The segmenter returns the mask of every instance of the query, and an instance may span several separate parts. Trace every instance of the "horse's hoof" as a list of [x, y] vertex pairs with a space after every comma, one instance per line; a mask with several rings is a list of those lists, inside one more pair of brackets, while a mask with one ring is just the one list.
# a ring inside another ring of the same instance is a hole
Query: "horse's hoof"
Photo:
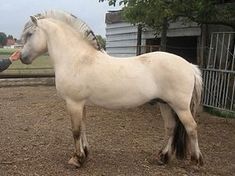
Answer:
[[80, 168], [81, 166], [81, 165], [78, 161], [76, 157], [72, 157], [68, 162], [68, 164], [75, 166], [76, 168]]
[[202, 155], [200, 152], [199, 157], [197, 157], [194, 155], [191, 156], [191, 161], [195, 163], [200, 166], [203, 166], [204, 164]]
[[73, 165], [78, 168], [83, 167], [81, 166], [85, 163], [86, 159], [86, 156], [83, 154], [79, 156], [77, 154], [73, 154], [75, 155], [68, 161], [68, 164]]
[[165, 153], [161, 152], [163, 151], [161, 150], [158, 155], [157, 164], [160, 165], [164, 165], [168, 163], [169, 162], [169, 158], [168, 153], [163, 154]]

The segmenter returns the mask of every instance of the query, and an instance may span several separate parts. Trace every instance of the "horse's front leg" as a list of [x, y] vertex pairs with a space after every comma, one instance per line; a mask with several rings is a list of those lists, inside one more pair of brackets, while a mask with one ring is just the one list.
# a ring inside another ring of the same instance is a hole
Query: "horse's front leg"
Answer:
[[69, 100], [66, 101], [68, 110], [71, 116], [72, 131], [74, 140], [75, 148], [75, 152], [73, 156], [69, 161], [69, 164], [75, 165], [77, 167], [81, 167], [82, 165], [85, 161], [87, 157], [88, 153], [88, 145], [85, 133], [85, 123], [83, 120], [84, 114], [85, 116], [84, 109], [84, 103], [82, 102], [76, 102]]
[[82, 145], [86, 156], [87, 158], [89, 153], [88, 148], [88, 143], [86, 135], [86, 128], [85, 123], [86, 113], [86, 109], [84, 106], [83, 111], [83, 116], [81, 126], [81, 135]]

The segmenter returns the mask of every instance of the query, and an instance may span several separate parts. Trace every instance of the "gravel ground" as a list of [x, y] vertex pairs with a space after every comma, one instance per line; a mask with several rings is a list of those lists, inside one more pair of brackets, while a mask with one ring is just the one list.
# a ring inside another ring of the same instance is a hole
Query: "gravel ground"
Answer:
[[87, 135], [90, 146], [90, 156], [83, 168], [77, 169], [66, 164], [73, 152], [73, 141], [71, 132], [70, 119], [66, 110], [64, 101], [57, 96], [55, 87], [38, 86], [32, 87], [26, 87], [4, 87], [0, 88], [1, 97], [0, 106], [0, 176], [13, 176], [24, 175], [29, 176], [68, 175], [75, 176], [80, 175], [96, 176], [128, 175], [132, 176], [155, 175], [159, 176], [182, 175], [187, 176], [206, 175], [210, 176], [213, 175], [230, 176], [235, 174], [235, 119], [226, 119], [215, 117], [204, 112], [200, 113], [198, 119], [199, 143], [204, 156], [205, 164], [202, 168], [191, 164], [189, 160], [183, 161], [174, 159], [168, 166], [158, 166], [155, 160], [158, 152], [164, 144], [164, 134], [163, 123], [157, 106], [145, 105], [138, 108], [127, 110], [117, 110], [113, 111], [104, 109], [97, 107], [88, 107], [86, 123], [87, 125]]

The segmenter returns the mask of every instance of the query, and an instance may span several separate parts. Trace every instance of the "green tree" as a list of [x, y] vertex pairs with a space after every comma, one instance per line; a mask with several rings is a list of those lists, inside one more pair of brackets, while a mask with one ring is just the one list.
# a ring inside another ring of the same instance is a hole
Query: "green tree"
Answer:
[[99, 43], [104, 50], [106, 49], [106, 40], [100, 35], [96, 35], [96, 37]]
[[226, 4], [222, 6], [218, 6], [219, 0], [98, 0], [101, 2], [108, 1], [109, 5], [115, 6], [118, 2], [120, 5], [124, 5], [123, 10], [123, 15], [125, 19], [133, 24], [139, 24], [150, 27], [155, 31], [155, 34], [159, 34], [161, 31], [161, 50], [164, 51], [166, 50], [167, 28], [168, 30], [169, 23], [179, 20], [180, 17], [187, 17], [183, 19], [185, 19], [193, 21], [199, 24], [221, 24], [230, 26], [235, 29], [235, 23], [234, 19], [235, 13], [235, 8], [230, 4]]
[[6, 34], [2, 32], [0, 32], [0, 46], [4, 46], [6, 42], [6, 38], [7, 38]]
[[[181, 16], [186, 17], [192, 21], [196, 22], [199, 24], [205, 24], [224, 25], [229, 26], [235, 30], [235, 3], [220, 3], [225, 1], [217, 0], [191, 0], [193, 1], [187, 0], [183, 0], [182, 6], [178, 6], [177, 12], [181, 13]], [[232, 2], [232, 1], [233, 0], [229, 1]]]
[[8, 35], [7, 38], [8, 39], [14, 39], [12, 35]]

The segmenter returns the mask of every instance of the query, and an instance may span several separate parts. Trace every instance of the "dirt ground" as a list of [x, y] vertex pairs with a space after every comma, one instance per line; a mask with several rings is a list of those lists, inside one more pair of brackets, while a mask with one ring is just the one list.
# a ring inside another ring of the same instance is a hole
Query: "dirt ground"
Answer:
[[48, 175], [63, 176], [68, 175], [75, 176], [79, 175], [98, 176], [126, 175], [135, 176], [153, 175], [157, 176], [180, 175], [187, 176], [206, 175], [210, 176], [213, 175], [230, 176], [235, 174], [235, 119], [228, 119], [218, 118], [205, 113], [200, 113], [198, 120], [199, 142], [205, 161], [205, 165], [201, 167], [190, 164], [189, 160], [185, 161], [173, 160], [170, 165], [164, 166], [157, 166], [155, 159], [164, 142], [164, 135], [163, 122], [160, 115], [159, 110], [156, 105], [152, 106], [148, 104], [135, 109], [111, 111], [96, 107], [87, 107], [87, 135], [90, 146], [90, 156], [83, 168], [77, 169], [66, 164], [73, 152], [73, 142], [70, 123], [70, 119], [65, 108], [65, 104], [63, 100], [59, 98], [54, 87], [47, 87], [39, 86], [37, 87], [12, 87], [0, 88], [0, 113], [0, 176], [19, 176], [17, 175], [36, 176]]

